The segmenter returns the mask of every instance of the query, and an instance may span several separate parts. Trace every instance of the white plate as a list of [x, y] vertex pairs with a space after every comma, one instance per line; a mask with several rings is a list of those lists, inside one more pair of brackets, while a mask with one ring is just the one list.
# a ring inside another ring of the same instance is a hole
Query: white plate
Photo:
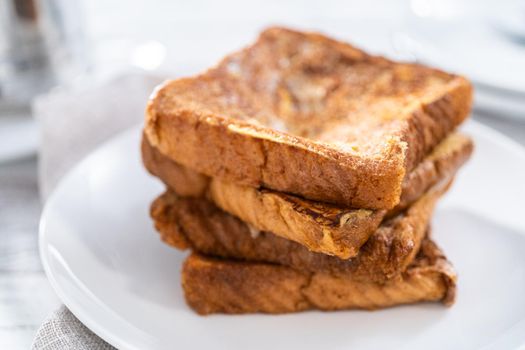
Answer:
[[497, 117], [501, 117], [502, 116], [514, 119], [514, 120], [524, 122], [525, 120], [525, 96], [520, 98], [516, 97], [512, 97], [512, 95], [504, 94], [478, 87], [476, 87], [474, 95], [474, 110], [482, 113]]
[[[407, 30], [410, 41], [406, 42], [407, 47], [417, 58], [423, 61], [450, 71], [460, 72], [482, 86], [488, 87], [521, 95], [522, 100], [525, 95], [525, 43], [513, 38], [501, 29], [500, 23], [506, 21], [502, 18], [502, 12], [506, 14], [508, 23], [508, 14], [512, 13], [514, 1], [485, 2], [485, 4], [472, 0], [453, 0], [449, 1], [437, 0], [413, 0], [413, 3], [427, 3], [429, 13], [421, 14], [417, 6], [413, 7], [414, 15], [407, 18]], [[447, 10], [459, 13], [446, 14], [438, 12]]]
[[508, 91], [525, 95], [525, 70], [523, 66], [525, 59], [525, 45], [519, 45], [505, 38], [492, 27], [488, 25], [479, 25], [474, 22], [464, 22], [452, 20], [423, 20], [410, 32], [417, 44], [413, 45], [415, 55], [423, 61], [450, 71], [461, 72], [476, 83], [501, 90]]
[[460, 72], [475, 83], [474, 100], [474, 110], [493, 115], [498, 118], [505, 117], [525, 121], [525, 41], [523, 45], [514, 44], [497, 33], [494, 28], [486, 24], [475, 23], [471, 20], [451, 20], [419, 19], [408, 21], [408, 34], [398, 33], [394, 35], [393, 44], [400, 53], [415, 60], [453, 72]]
[[164, 189], [160, 183], [146, 174], [141, 165], [139, 154], [139, 128], [128, 131], [100, 148], [79, 164], [62, 182], [48, 201], [42, 216], [40, 232], [40, 250], [45, 270], [53, 287], [62, 300], [77, 317], [98, 335], [116, 347], [128, 349], [288, 349], [293, 348], [310, 349], [387, 348], [441, 349], [514, 348], [525, 343], [525, 223], [523, 216], [525, 192], [525, 153], [520, 147], [493, 131], [470, 121], [464, 129], [474, 137], [477, 147], [473, 158], [461, 173], [452, 190], [440, 205], [434, 221], [434, 236], [459, 271], [459, 286], [457, 303], [450, 309], [437, 304], [423, 304], [399, 307], [381, 311], [311, 312], [277, 316], [261, 315], [230, 316], [224, 315], [198, 316], [185, 305], [180, 287], [179, 272], [184, 254], [161, 243], [148, 216], [148, 208], [151, 200]]

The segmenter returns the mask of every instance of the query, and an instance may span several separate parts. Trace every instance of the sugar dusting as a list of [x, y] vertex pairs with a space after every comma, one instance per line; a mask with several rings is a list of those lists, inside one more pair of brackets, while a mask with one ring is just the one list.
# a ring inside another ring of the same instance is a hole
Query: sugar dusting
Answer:
[[262, 232], [252, 226], [248, 224], [247, 225], [249, 229], [250, 235], [251, 236], [253, 240], [254, 239], [258, 238], [258, 237], [260, 234]]

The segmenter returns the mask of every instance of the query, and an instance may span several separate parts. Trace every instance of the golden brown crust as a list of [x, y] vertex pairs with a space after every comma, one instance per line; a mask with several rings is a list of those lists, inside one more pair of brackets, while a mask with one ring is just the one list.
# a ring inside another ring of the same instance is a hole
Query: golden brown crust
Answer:
[[151, 208], [151, 214], [156, 228], [165, 242], [179, 249], [192, 249], [201, 254], [251, 261], [274, 263], [308, 271], [322, 271], [335, 275], [353, 276], [355, 279], [381, 282], [400, 274], [413, 259], [422, 241], [436, 201], [446, 188], [435, 189], [422, 197], [405, 212], [383, 223], [363, 246], [357, 256], [348, 260], [309, 251], [302, 245], [267, 232], [259, 232], [240, 220], [222, 211], [204, 199], [180, 198], [168, 191], [155, 200]]
[[251, 187], [237, 185], [214, 179], [210, 183], [208, 195], [218, 207], [246, 222], [261, 231], [270, 231], [284, 238], [300, 243], [312, 251], [336, 256], [345, 259], [356, 256], [360, 248], [380, 225], [387, 210], [345, 209], [332, 205], [305, 200], [294, 196], [273, 191], [257, 190]]
[[400, 202], [391, 212], [395, 213], [400, 211], [407, 207], [416, 200], [426, 191], [439, 182], [445, 179], [453, 177], [460, 167], [469, 159], [472, 154], [474, 147], [472, 140], [467, 136], [460, 133], [452, 133], [429, 153], [408, 175], [404, 181], [402, 194]]
[[224, 313], [232, 314], [249, 313], [282, 313], [302, 311], [310, 309], [331, 310], [354, 309], [377, 309], [396, 305], [426, 301], [442, 301], [448, 305], [453, 302], [456, 280], [456, 275], [451, 265], [431, 240], [424, 240], [420, 254], [402, 275], [383, 283], [356, 280], [348, 276], [337, 276], [323, 272], [311, 273], [273, 264], [241, 262], [233, 260], [224, 260], [208, 257], [194, 253], [187, 258], [184, 264], [182, 274], [182, 284], [187, 303], [199, 314]]
[[395, 63], [380, 57], [371, 56], [349, 45], [332, 40], [321, 35], [274, 28], [264, 32], [253, 46], [227, 57], [216, 67], [197, 77], [172, 81], [160, 88], [148, 105], [145, 130], [149, 141], [163, 153], [180, 163], [204, 174], [247, 186], [268, 188], [278, 191], [296, 194], [309, 199], [360, 208], [390, 209], [399, 203], [404, 176], [435, 146], [467, 116], [471, 106], [471, 86], [466, 79], [414, 64]]
[[[328, 204], [305, 200], [298, 197], [274, 191], [237, 185], [216, 179], [211, 179], [177, 164], [162, 155], [144, 139], [143, 144], [143, 158], [147, 169], [153, 174], [158, 176], [181, 196], [194, 196], [201, 197], [205, 195], [222, 209], [240, 218], [259, 230], [272, 232], [282, 237], [290, 239], [302, 244], [312, 251], [338, 256], [345, 259], [356, 256], [360, 248], [379, 226], [386, 212], [382, 210], [350, 209]], [[465, 135], [453, 134], [445, 140], [412, 171], [403, 184], [403, 193], [401, 202], [390, 216], [401, 211], [418, 198], [433, 185], [446, 178], [450, 178], [472, 153], [472, 142]]]
[[301, 288], [308, 285], [309, 278], [308, 274], [304, 274], [283, 266], [257, 263], [245, 263], [209, 258], [193, 253], [184, 262], [181, 281], [187, 303], [198, 313], [202, 315], [221, 312], [235, 314], [254, 312], [279, 313], [301, 311], [310, 308], [308, 301], [299, 292]]
[[157, 150], [148, 142], [144, 134], [141, 141], [141, 148], [142, 160], [145, 167], [152, 175], [156, 176], [170, 188], [177, 189], [177, 193], [181, 196], [190, 197], [200, 197], [205, 196], [209, 181], [209, 177], [198, 173], [188, 168], [181, 166], [162, 154]]

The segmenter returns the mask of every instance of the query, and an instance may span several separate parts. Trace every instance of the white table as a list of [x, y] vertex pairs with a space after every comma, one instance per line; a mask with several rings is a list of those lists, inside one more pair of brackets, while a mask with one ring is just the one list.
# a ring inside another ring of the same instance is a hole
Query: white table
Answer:
[[41, 207], [38, 193], [37, 178], [37, 164], [36, 157], [0, 165], [0, 349], [29, 349], [36, 330], [42, 322], [60, 303], [48, 283], [43, 271], [39, 260], [37, 235], [38, 231], [38, 224]]

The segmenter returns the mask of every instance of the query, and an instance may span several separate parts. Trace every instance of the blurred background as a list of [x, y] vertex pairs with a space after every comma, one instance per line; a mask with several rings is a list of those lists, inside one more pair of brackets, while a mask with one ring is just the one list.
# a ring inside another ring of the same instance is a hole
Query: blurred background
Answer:
[[58, 303], [43, 274], [38, 257], [37, 237], [38, 217], [46, 197], [63, 174], [94, 147], [123, 129], [141, 122], [147, 97], [155, 85], [165, 79], [194, 74], [212, 65], [225, 54], [251, 42], [261, 29], [270, 25], [282, 25], [305, 30], [316, 30], [393, 59], [420, 62], [465, 75], [473, 81], [476, 86], [474, 119], [498, 130], [521, 144], [525, 145], [525, 1], [507, 0], [399, 0], [347, 1], [207, 0], [185, 1], [152, 0], [1, 0], [0, 8], [0, 349], [28, 348], [40, 323]]

